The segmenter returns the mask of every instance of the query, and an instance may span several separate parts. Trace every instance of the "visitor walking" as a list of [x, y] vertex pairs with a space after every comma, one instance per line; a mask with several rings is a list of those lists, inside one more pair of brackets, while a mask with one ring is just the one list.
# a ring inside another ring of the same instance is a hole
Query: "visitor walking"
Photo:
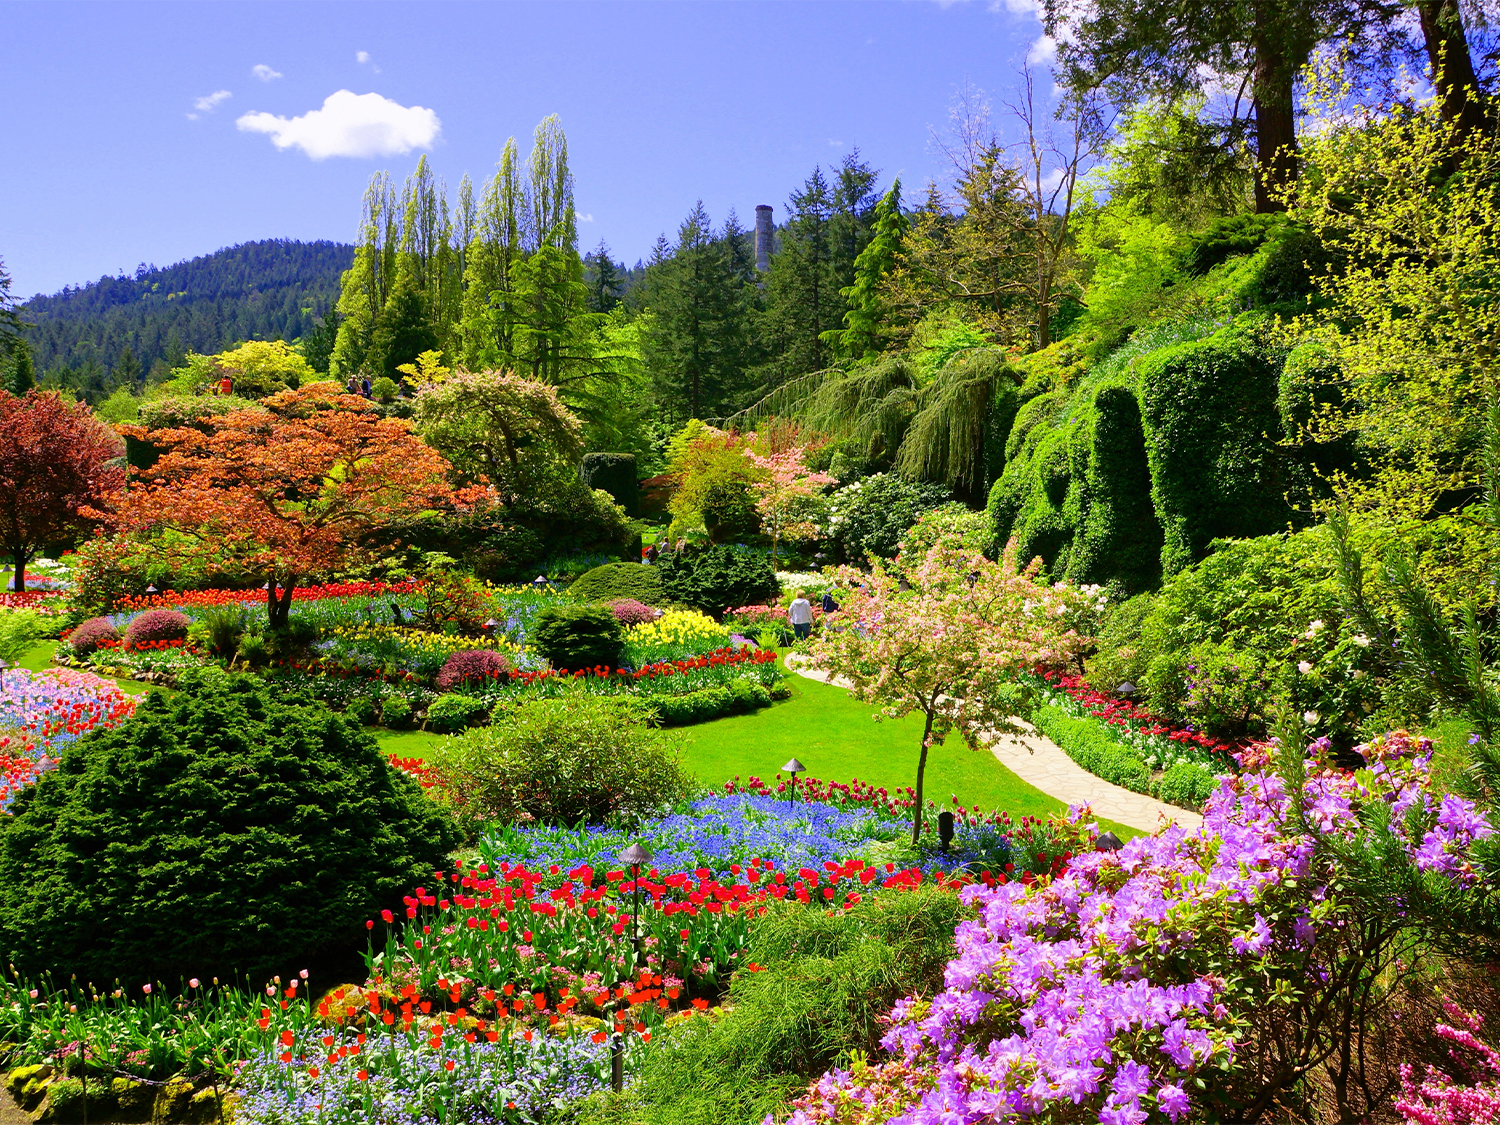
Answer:
[[813, 621], [813, 611], [811, 603], [807, 598], [805, 591], [798, 589], [788, 611], [788, 617], [797, 640], [809, 638]]
[[831, 590], [825, 590], [821, 599], [821, 606], [822, 612], [826, 615], [831, 614], [838, 610], [839, 606], [833, 597]]

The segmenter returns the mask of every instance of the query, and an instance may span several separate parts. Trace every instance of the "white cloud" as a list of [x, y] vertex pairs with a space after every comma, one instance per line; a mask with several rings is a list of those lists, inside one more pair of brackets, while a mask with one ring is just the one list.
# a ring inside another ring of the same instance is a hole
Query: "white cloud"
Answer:
[[270, 82], [276, 79], [283, 77], [282, 73], [265, 64], [257, 64], [251, 69], [251, 74], [263, 82]]
[[362, 50], [357, 52], [356, 53], [356, 61], [361, 64], [368, 63], [370, 59], [370, 56], [368, 52]]
[[1032, 43], [1028, 50], [1026, 58], [1027, 63], [1033, 66], [1052, 66], [1057, 60], [1058, 43], [1054, 38], [1044, 34]]
[[843, 140], [829, 139], [827, 144], [831, 147], [840, 147], [844, 145]]
[[365, 157], [400, 155], [417, 148], [429, 148], [441, 132], [441, 122], [433, 110], [418, 106], [407, 107], [373, 92], [359, 96], [344, 88], [326, 97], [322, 107], [291, 119], [260, 111], [243, 115], [235, 122], [241, 131], [269, 134], [277, 149], [299, 148], [316, 161], [332, 156]]
[[220, 103], [231, 98], [232, 94], [227, 90], [219, 90], [209, 95], [197, 98], [193, 104], [198, 111], [205, 113], [213, 112]]
[[592, 213], [583, 213], [575, 210], [575, 220], [580, 223], [591, 223], [595, 221]]

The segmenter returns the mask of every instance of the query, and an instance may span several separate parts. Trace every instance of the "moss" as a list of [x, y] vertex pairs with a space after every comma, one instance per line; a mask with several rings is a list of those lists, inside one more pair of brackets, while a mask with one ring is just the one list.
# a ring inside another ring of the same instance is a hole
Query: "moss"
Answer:
[[90, 1119], [97, 1121], [113, 1115], [117, 1103], [111, 1082], [93, 1080], [88, 1083], [86, 1105], [83, 1081], [76, 1078], [63, 1078], [52, 1082], [47, 1088], [45, 1104], [35, 1118], [38, 1123], [56, 1123], [60, 1125], [77, 1125]]

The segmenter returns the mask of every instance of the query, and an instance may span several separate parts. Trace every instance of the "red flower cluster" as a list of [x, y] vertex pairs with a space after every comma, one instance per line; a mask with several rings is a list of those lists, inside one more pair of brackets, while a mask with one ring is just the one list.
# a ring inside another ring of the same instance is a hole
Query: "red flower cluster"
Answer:
[[389, 754], [388, 759], [393, 768], [412, 777], [424, 788], [431, 788], [438, 784], [437, 777], [434, 771], [427, 767], [423, 759], [416, 757], [403, 758], [395, 754]]
[[[253, 588], [248, 590], [203, 590], [176, 592], [170, 590], [150, 595], [124, 595], [119, 600], [119, 609], [128, 611], [189, 606], [217, 606], [238, 603], [253, 603], [265, 601], [265, 589]], [[416, 584], [412, 582], [388, 583], [376, 581], [360, 581], [301, 587], [294, 590], [294, 601], [308, 602], [332, 598], [378, 597], [413, 593]]]
[[549, 669], [537, 671], [511, 670], [508, 674], [510, 679], [526, 685], [545, 680], [563, 678], [579, 679], [590, 676], [599, 678], [618, 677], [637, 681], [679, 674], [711, 667], [729, 667], [742, 664], [759, 665], [776, 662], [777, 655], [774, 651], [761, 649], [744, 650], [726, 647], [695, 658], [655, 663], [633, 671], [599, 665], [575, 671], [564, 669]]
[[1133, 703], [1095, 689], [1079, 676], [1039, 669], [1037, 674], [1052, 686], [1061, 690], [1093, 716], [1104, 720], [1109, 724], [1124, 727], [1146, 735], [1163, 736], [1172, 741], [1194, 745], [1222, 757], [1227, 764], [1233, 763], [1237, 747], [1202, 733], [1183, 729]]
[[16, 609], [36, 609], [45, 608], [47, 602], [66, 597], [66, 591], [54, 590], [39, 590], [11, 591], [0, 591], [0, 607]]
[[[102, 638], [95, 643], [96, 649], [131, 651], [164, 651], [188, 647], [190, 643], [184, 639], [160, 640], [132, 642], [127, 639]], [[73, 630], [65, 630], [60, 635], [60, 640], [66, 641]]]

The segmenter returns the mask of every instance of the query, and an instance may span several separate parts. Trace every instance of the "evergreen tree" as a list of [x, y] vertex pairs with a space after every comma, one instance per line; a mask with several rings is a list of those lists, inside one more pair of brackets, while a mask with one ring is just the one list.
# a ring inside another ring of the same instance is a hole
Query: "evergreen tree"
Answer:
[[11, 355], [21, 340], [25, 323], [22, 319], [10, 291], [11, 279], [4, 266], [3, 258], [0, 258], [0, 355]]
[[394, 291], [379, 316], [367, 355], [366, 366], [372, 375], [383, 375], [394, 380], [400, 380], [399, 365], [412, 363], [420, 353], [439, 348], [438, 334], [429, 316], [426, 299], [410, 274], [403, 274], [397, 283]]
[[833, 264], [833, 239], [829, 221], [833, 206], [832, 191], [819, 167], [790, 198], [789, 219], [782, 229], [781, 251], [773, 258], [765, 289], [765, 329], [774, 358], [759, 372], [768, 390], [794, 377], [827, 367], [830, 355], [822, 334], [839, 325], [843, 311]]
[[36, 379], [30, 349], [23, 337], [14, 348], [10, 368], [10, 391], [17, 396], [23, 396], [36, 385]]
[[114, 383], [129, 390], [133, 393], [138, 389], [138, 385], [142, 380], [142, 367], [132, 348], [127, 344], [120, 352], [114, 364], [112, 372]]
[[829, 341], [838, 356], [857, 360], [872, 359], [881, 351], [883, 329], [888, 320], [888, 313], [881, 295], [881, 281], [892, 272], [910, 225], [901, 208], [901, 185], [899, 177], [875, 208], [872, 237], [854, 261], [854, 282], [841, 292], [849, 307], [844, 317], [845, 329], [828, 332]]
[[336, 308], [331, 308], [321, 321], [316, 322], [314, 329], [302, 337], [302, 346], [303, 356], [314, 371], [325, 375], [329, 373], [329, 365], [337, 338], [341, 317]]
[[602, 238], [596, 249], [584, 258], [586, 280], [589, 290], [589, 308], [596, 313], [608, 313], [620, 302], [620, 293], [623, 287], [620, 267], [613, 261], [608, 247]]

